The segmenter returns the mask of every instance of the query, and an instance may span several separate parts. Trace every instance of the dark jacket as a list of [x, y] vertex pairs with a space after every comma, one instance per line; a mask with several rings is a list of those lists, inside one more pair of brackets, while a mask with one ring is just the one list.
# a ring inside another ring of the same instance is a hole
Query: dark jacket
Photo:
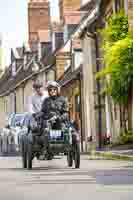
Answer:
[[44, 120], [48, 120], [55, 116], [57, 117], [56, 124], [58, 127], [60, 123], [64, 123], [65, 124], [67, 123], [69, 118], [68, 111], [69, 111], [68, 102], [66, 98], [62, 96], [58, 96], [56, 97], [49, 97], [45, 99], [42, 105], [42, 107], [41, 111], [43, 114], [43, 118]]

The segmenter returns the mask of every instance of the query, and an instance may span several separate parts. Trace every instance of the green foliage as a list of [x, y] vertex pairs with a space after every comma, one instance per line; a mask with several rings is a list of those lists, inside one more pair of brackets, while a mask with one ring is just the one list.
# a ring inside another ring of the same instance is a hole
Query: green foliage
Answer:
[[107, 75], [111, 75], [107, 84], [106, 85], [106, 92], [113, 97], [114, 101], [117, 103], [123, 104], [127, 104], [128, 96], [128, 92], [130, 88], [133, 83], [133, 39], [127, 37], [127, 38], [124, 39], [117, 42], [111, 47], [110, 48], [106, 54], [105, 57], [106, 68], [101, 71], [102, 72], [97, 73], [97, 78], [106, 77]]
[[132, 143], [133, 143], [133, 130], [128, 131], [130, 130], [126, 131], [125, 131], [123, 128], [120, 133], [120, 136], [118, 138], [118, 143], [121, 145]]
[[109, 76], [108, 81], [105, 78], [105, 92], [111, 96], [115, 102], [116, 103], [126, 105], [128, 101], [128, 96], [129, 90], [133, 83], [133, 40], [128, 34], [128, 20], [126, 16], [124, 16], [124, 14], [121, 10], [121, 12], [112, 16], [108, 21], [108, 26], [102, 32], [103, 39], [104, 57], [104, 62], [106, 66], [103, 70], [98, 73], [96, 77], [99, 78], [104, 78]]
[[124, 11], [120, 11], [120, 12], [111, 16], [107, 21], [107, 27], [101, 31], [101, 33], [103, 37], [103, 47], [104, 45], [106, 46], [110, 45], [115, 42], [119, 40], [124, 39], [126, 36], [127, 38], [128, 32], [128, 20], [127, 16], [124, 15]]

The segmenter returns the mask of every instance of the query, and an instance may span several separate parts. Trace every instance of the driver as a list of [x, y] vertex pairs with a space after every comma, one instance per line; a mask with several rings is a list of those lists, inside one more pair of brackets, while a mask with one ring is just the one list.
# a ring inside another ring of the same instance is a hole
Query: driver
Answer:
[[47, 83], [47, 87], [46, 87], [48, 91], [49, 97], [48, 97], [43, 101], [42, 108], [41, 110], [42, 114], [44, 120], [50, 120], [52, 121], [52, 125], [54, 129], [58, 129], [62, 128], [67, 125], [69, 119], [68, 110], [68, 103], [67, 99], [63, 96], [60, 95], [60, 84], [55, 81], [50, 81]]

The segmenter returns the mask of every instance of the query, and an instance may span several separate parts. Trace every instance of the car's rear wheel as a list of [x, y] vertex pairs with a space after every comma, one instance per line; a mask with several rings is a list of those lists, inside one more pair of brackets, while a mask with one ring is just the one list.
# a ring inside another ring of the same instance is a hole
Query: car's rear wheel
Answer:
[[68, 167], [72, 167], [73, 163], [73, 159], [72, 152], [70, 150], [67, 155], [67, 159]]
[[74, 158], [75, 168], [80, 168], [80, 147], [79, 143], [75, 143], [77, 144], [74, 144], [74, 149], [73, 147], [74, 154]]
[[32, 145], [29, 141], [28, 146], [27, 150], [28, 148], [27, 155], [27, 167], [30, 171], [32, 169], [32, 165], [33, 155]]
[[23, 168], [27, 168], [27, 142], [26, 138], [23, 138], [21, 145], [21, 149], [22, 159]]

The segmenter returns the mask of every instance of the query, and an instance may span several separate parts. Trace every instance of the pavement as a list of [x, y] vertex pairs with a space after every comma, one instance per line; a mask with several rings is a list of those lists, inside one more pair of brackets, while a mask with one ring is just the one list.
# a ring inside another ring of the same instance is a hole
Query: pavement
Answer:
[[104, 150], [96, 151], [94, 154], [93, 152], [91, 158], [94, 159], [116, 159], [125, 160], [129, 160], [133, 161], [133, 149], [108, 149]]
[[40, 161], [34, 160], [33, 166], [33, 170], [30, 171], [22, 169], [21, 164], [21, 157], [0, 157], [0, 199], [3, 200], [61, 200], [80, 200], [82, 199], [87, 200], [91, 199], [96, 200], [110, 200], [114, 199], [119, 200], [133, 200], [133, 162], [129, 161], [113, 160], [89, 160], [87, 155], [81, 155], [81, 169], [68, 168], [66, 163], [66, 159], [65, 157], [52, 160], [53, 161]]

